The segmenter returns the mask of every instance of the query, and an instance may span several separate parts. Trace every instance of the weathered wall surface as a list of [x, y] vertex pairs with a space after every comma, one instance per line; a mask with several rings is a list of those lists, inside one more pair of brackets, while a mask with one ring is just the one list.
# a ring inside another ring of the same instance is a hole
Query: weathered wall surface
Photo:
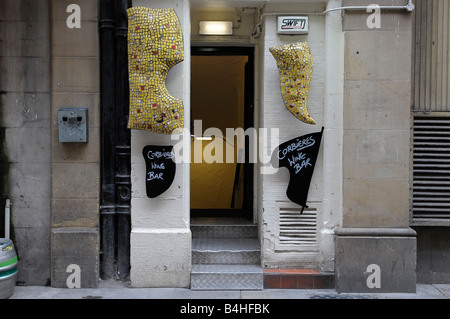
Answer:
[[[370, 273], [367, 267], [375, 263], [381, 269], [377, 274], [381, 279], [381, 285], [377, 291], [393, 292], [398, 291], [415, 291], [415, 232], [409, 228], [409, 172], [410, 126], [411, 52], [412, 14], [402, 10], [381, 11], [379, 28], [370, 28], [367, 21], [371, 13], [363, 11], [346, 11], [343, 18], [345, 42], [343, 161], [343, 228], [337, 232], [336, 245], [336, 278], [337, 288], [341, 291], [373, 291], [373, 287], [365, 284]], [[371, 5], [370, 1], [350, 1], [343, 1], [343, 5]], [[405, 1], [380, 1], [378, 5], [405, 5]], [[387, 254], [386, 248], [395, 253]]]
[[[281, 213], [293, 214], [300, 209], [287, 200], [285, 193], [289, 177], [286, 170], [280, 170], [275, 174], [257, 175], [255, 196], [258, 200], [256, 221], [260, 224], [263, 267], [319, 267], [327, 272], [335, 270], [338, 289], [342, 291], [373, 291], [366, 286], [367, 266], [377, 263], [381, 270], [381, 291], [411, 291], [415, 289], [416, 235], [409, 227], [409, 178], [411, 55], [411, 14], [404, 12], [382, 12], [380, 29], [369, 29], [366, 22], [369, 14], [364, 12], [344, 12], [341, 25], [341, 12], [333, 14], [334, 25], [328, 24], [331, 15], [310, 17], [310, 34], [305, 36], [280, 36], [276, 34], [276, 16], [265, 16], [261, 38], [240, 43], [255, 45], [257, 86], [255, 100], [255, 127], [281, 129], [278, 143], [325, 127], [325, 135], [310, 190], [311, 222], [316, 225], [314, 241], [306, 245], [280, 242]], [[50, 283], [56, 287], [66, 287], [67, 268], [71, 263], [81, 266], [81, 287], [95, 287], [98, 279], [99, 241], [99, 75], [97, 1], [77, 0], [81, 8], [81, 29], [69, 29], [66, 24], [68, 0], [1, 0], [0, 5], [0, 182], [0, 198], [12, 200], [13, 237], [19, 256], [19, 283], [41, 286]], [[131, 282], [134, 287], [188, 287], [191, 262], [191, 235], [189, 227], [189, 163], [177, 164], [177, 172], [171, 188], [157, 199], [147, 198], [145, 187], [145, 164], [141, 149], [147, 145], [172, 145], [181, 143], [169, 136], [143, 131], [132, 131], [132, 183]], [[305, 40], [311, 44], [315, 60], [315, 69], [307, 107], [318, 124], [315, 128], [300, 122], [289, 113], [282, 101], [276, 64], [268, 49], [273, 46]], [[166, 83], [170, 93], [183, 101], [185, 109], [185, 127], [189, 127], [190, 8], [187, 0], [135, 0], [132, 5], [159, 8], [174, 8], [182, 24], [185, 44], [185, 60], [171, 70]], [[65, 144], [58, 141], [57, 110], [62, 107], [87, 107], [89, 111], [89, 143]], [[439, 270], [448, 258], [431, 246], [429, 239], [437, 235], [424, 228], [419, 271], [420, 280], [436, 280], [433, 268]], [[310, 4], [291, 2], [267, 7], [268, 12], [322, 12], [327, 4], [323, 2]], [[369, 5], [371, 1], [331, 0], [328, 5]], [[405, 0], [380, 0], [379, 5], [405, 5]], [[252, 28], [244, 22], [238, 36], [248, 35]], [[334, 266], [334, 230], [339, 223], [342, 227], [336, 234], [336, 262]], [[425, 264], [437, 255], [444, 262], [432, 265]], [[273, 145], [266, 143], [264, 153], [269, 154]], [[189, 151], [190, 138], [184, 142], [184, 151]], [[439, 233], [438, 240], [449, 240]]]
[[421, 284], [450, 283], [450, 271], [448, 266], [450, 262], [450, 253], [449, 249], [450, 245], [450, 235], [447, 227], [433, 227], [414, 227], [414, 229], [417, 233], [417, 267], [416, 271], [417, 275], [417, 282]]
[[15, 244], [19, 260], [17, 281], [21, 284], [32, 285], [47, 285], [50, 280], [50, 221], [51, 171], [50, 92], [51, 83], [50, 64], [50, 1], [46, 0], [33, 1], [1, 0], [0, 6], [0, 144], [2, 142], [0, 160], [0, 181], [1, 199], [11, 199], [11, 237]]
[[[344, 227], [409, 227], [409, 170], [410, 124], [411, 54], [412, 14], [398, 11], [381, 13], [381, 29], [369, 29], [366, 23], [369, 14], [364, 12], [355, 12], [347, 11], [344, 18], [345, 45], [344, 152]], [[406, 1], [394, 1], [394, 4], [404, 5]], [[344, 1], [344, 5], [352, 5], [355, 1]]]
[[[98, 279], [98, 175], [99, 165], [98, 66], [97, 2], [93, 1], [80, 1], [81, 15], [81, 28], [69, 29], [66, 23], [69, 14], [66, 10], [71, 1], [7, 1], [0, 2], [0, 39], [2, 43], [0, 52], [1, 82], [1, 122], [3, 141], [2, 198], [11, 198], [12, 237], [18, 250], [19, 264], [18, 283], [32, 285], [45, 285], [50, 283], [58, 287], [66, 287], [67, 267], [71, 264], [79, 264], [82, 272], [81, 283], [84, 287], [96, 286]], [[87, 107], [89, 111], [89, 142], [64, 144], [58, 141], [57, 111], [62, 107]]]
[[[51, 84], [51, 136], [52, 140], [51, 159], [51, 177], [52, 189], [51, 214], [52, 287], [67, 287], [66, 281], [68, 276], [67, 267], [72, 264], [80, 265], [81, 287], [94, 287], [98, 284], [99, 238], [99, 167], [100, 163], [99, 144], [100, 121], [99, 112], [99, 55], [98, 40], [97, 1], [79, 1], [81, 22], [80, 28], [69, 28], [66, 21], [70, 13], [65, 12], [72, 1], [56, 1], [51, 1]], [[89, 139], [87, 143], [60, 143], [58, 137], [58, 110], [63, 107], [73, 108], [88, 107], [88, 123]]]

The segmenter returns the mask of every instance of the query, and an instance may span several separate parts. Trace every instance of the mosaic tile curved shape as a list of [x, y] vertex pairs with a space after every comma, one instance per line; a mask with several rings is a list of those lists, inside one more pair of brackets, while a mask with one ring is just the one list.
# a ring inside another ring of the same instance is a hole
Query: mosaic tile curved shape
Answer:
[[281, 91], [283, 100], [288, 110], [298, 119], [305, 123], [314, 125], [316, 123], [309, 113], [307, 107], [307, 99], [314, 68], [314, 61], [311, 49], [308, 43], [303, 42], [289, 44], [268, 48], [275, 59], [279, 70]]
[[179, 20], [173, 9], [156, 9], [141, 7], [133, 7], [127, 10], [128, 20], [128, 66], [130, 90], [130, 106], [128, 128], [144, 130], [166, 134], [171, 134], [174, 130], [182, 128], [184, 124], [184, 109], [182, 100], [176, 98], [170, 95], [165, 84], [168, 72], [174, 66], [184, 60], [184, 52], [182, 32]]

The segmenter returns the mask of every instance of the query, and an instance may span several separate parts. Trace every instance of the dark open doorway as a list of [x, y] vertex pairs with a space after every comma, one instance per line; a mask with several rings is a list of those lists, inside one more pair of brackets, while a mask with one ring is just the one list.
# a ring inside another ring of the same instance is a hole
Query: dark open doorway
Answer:
[[[191, 217], [223, 217], [252, 219], [253, 213], [253, 165], [250, 161], [249, 147], [250, 142], [246, 136], [244, 143], [240, 144], [237, 137], [227, 134], [227, 129], [241, 129], [245, 131], [254, 126], [254, 110], [253, 106], [254, 84], [254, 47], [198, 47], [191, 47], [191, 131], [192, 135], [191, 154]], [[221, 132], [221, 136], [216, 136], [216, 132]], [[232, 161], [229, 154], [233, 154]]]

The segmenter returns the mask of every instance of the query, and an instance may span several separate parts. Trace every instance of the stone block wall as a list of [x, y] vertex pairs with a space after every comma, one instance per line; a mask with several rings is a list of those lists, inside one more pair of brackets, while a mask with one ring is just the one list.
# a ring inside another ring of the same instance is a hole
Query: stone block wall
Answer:
[[[415, 269], [416, 247], [415, 232], [409, 228], [409, 164], [410, 142], [410, 115], [412, 14], [404, 10], [380, 11], [380, 28], [370, 28], [367, 22], [372, 12], [346, 10], [343, 16], [345, 47], [343, 147], [343, 210], [342, 229], [337, 232], [336, 243], [336, 285], [338, 290], [344, 292], [362, 292], [366, 291], [391, 292], [415, 292]], [[372, 275], [381, 278], [381, 287], [368, 287], [366, 280]], [[348, 1], [343, 1], [343, 6], [362, 5], [371, 5], [370, 1]], [[379, 1], [378, 5], [405, 5], [407, 1]], [[380, 266], [379, 273], [370, 273], [367, 267], [373, 264]], [[386, 254], [387, 248], [392, 253]]]
[[[52, 196], [51, 207], [52, 213], [51, 217], [52, 287], [67, 287], [66, 280], [71, 273], [66, 271], [69, 265], [74, 264], [80, 267], [81, 287], [96, 287], [98, 283], [99, 251], [99, 201], [100, 149], [99, 145], [100, 123], [99, 90], [99, 55], [97, 9], [98, 5], [96, 1], [79, 1], [81, 22], [80, 28], [69, 28], [66, 22], [71, 12], [65, 12], [71, 1], [56, 1], [52, 1], [50, 14], [51, 24], [51, 127], [52, 146], [51, 169]], [[88, 107], [88, 124], [89, 138], [87, 143], [61, 143], [58, 138], [58, 109]]]
[[11, 199], [11, 238], [15, 245], [19, 261], [17, 283], [27, 285], [45, 285], [50, 283], [50, 237], [51, 157], [50, 106], [51, 102], [50, 89], [51, 85], [50, 62], [50, 1], [46, 0], [27, 1], [23, 0], [1, 0], [0, 5], [0, 148], [1, 152], [0, 161], [1, 168], [0, 185], [1, 210], [5, 199]]
[[[415, 286], [416, 235], [409, 227], [409, 172], [412, 15], [403, 11], [382, 12], [380, 29], [370, 29], [366, 23], [370, 13], [362, 11], [346, 11], [342, 16], [343, 34], [336, 25], [340, 13], [333, 15], [334, 25], [328, 25], [331, 16], [312, 16], [310, 36], [279, 36], [275, 34], [275, 16], [266, 16], [262, 38], [255, 41], [261, 94], [256, 97], [258, 126], [266, 128], [290, 126], [294, 129], [280, 130], [282, 141], [312, 130], [283, 112], [276, 64], [267, 49], [272, 46], [302, 40], [311, 42], [316, 56], [315, 78], [310, 92], [310, 111], [320, 125], [325, 125], [324, 141], [310, 195], [311, 200], [317, 204], [319, 220], [318, 248], [288, 252], [277, 243], [278, 203], [290, 204], [283, 198], [288, 176], [282, 170], [276, 175], [258, 179], [258, 220], [262, 236], [263, 262], [265, 266], [304, 266], [321, 264], [323, 270], [332, 271], [335, 265], [337, 289], [341, 291], [367, 291], [368, 265], [379, 264], [381, 271], [381, 292], [412, 291]], [[100, 143], [98, 19], [97, 1], [77, 0], [81, 10], [81, 28], [67, 28], [67, 7], [73, 0], [1, 0], [0, 5], [0, 129], [1, 198], [12, 200], [12, 232], [19, 258], [19, 284], [65, 286], [68, 276], [67, 267], [74, 263], [81, 267], [81, 287], [95, 287], [98, 281], [99, 243], [99, 201]], [[132, 131], [132, 184], [131, 281], [133, 286], [188, 287], [191, 262], [191, 236], [189, 226], [189, 163], [177, 164], [177, 174], [170, 190], [159, 198], [150, 199], [145, 196], [145, 165], [141, 151], [146, 144], [173, 145], [181, 142], [159, 134], [142, 131]], [[185, 0], [151, 1], [152, 7], [169, 7], [175, 9], [182, 23], [185, 37], [185, 60], [170, 71], [167, 83], [170, 93], [184, 101], [187, 128], [189, 124], [189, 34], [189, 2]], [[89, 142], [85, 143], [61, 143], [58, 139], [57, 111], [62, 107], [88, 107]], [[321, 11], [326, 6], [369, 5], [373, 1], [349, 0], [314, 3], [283, 4], [273, 10]], [[407, 0], [379, 0], [379, 5], [405, 5]], [[330, 245], [338, 221], [343, 228], [336, 233], [336, 256]], [[135, 0], [132, 5], [150, 5], [148, 0]], [[342, 41], [330, 41], [342, 35]]]
[[[411, 56], [412, 14], [401, 11], [381, 12], [381, 29], [369, 29], [366, 22], [370, 14], [363, 11], [353, 12], [347, 10], [344, 17], [345, 47], [345, 86], [343, 171], [344, 177], [344, 226], [349, 227], [409, 227], [409, 192], [410, 106], [411, 72]], [[343, 5], [353, 5], [354, 1], [344, 1]], [[394, 1], [393, 5], [405, 4], [405, 1]], [[358, 1], [358, 5], [365, 5], [366, 1]]]

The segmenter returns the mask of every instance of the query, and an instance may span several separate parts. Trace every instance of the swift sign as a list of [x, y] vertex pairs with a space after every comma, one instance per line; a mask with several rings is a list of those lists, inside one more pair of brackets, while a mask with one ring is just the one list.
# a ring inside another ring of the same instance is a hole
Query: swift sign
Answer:
[[279, 16], [277, 26], [277, 34], [308, 34], [309, 28], [308, 17], [296, 16]]

